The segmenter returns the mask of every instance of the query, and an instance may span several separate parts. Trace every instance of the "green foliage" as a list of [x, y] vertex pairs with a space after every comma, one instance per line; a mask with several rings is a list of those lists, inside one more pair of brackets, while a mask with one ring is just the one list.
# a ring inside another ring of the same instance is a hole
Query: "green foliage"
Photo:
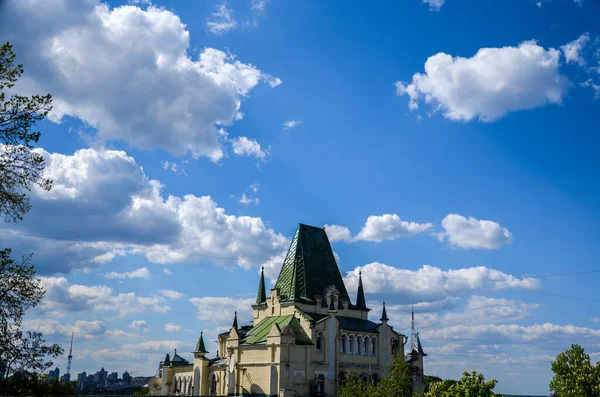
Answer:
[[495, 379], [486, 382], [483, 375], [473, 371], [472, 373], [464, 372], [463, 376], [459, 381], [445, 380], [441, 382], [431, 383], [429, 390], [425, 395], [427, 397], [495, 397], [500, 396], [493, 391], [497, 382]]
[[376, 384], [364, 381], [356, 374], [349, 374], [347, 375], [345, 384], [340, 387], [339, 397], [408, 397], [412, 396], [412, 385], [410, 377], [412, 373], [412, 366], [406, 362], [402, 354], [399, 354], [393, 363], [388, 369], [388, 375]]
[[25, 256], [19, 263], [10, 257], [10, 249], [0, 250], [0, 361], [2, 378], [0, 376], [0, 392], [9, 382], [9, 378], [16, 373], [24, 373], [34, 376], [35, 372], [43, 372], [52, 366], [52, 362], [47, 360], [47, 356], [56, 357], [62, 353], [63, 349], [57, 345], [46, 345], [41, 333], [35, 332], [23, 332], [21, 328], [23, 316], [26, 310], [37, 305], [44, 295], [44, 291], [39, 280], [35, 278], [35, 270], [30, 262], [31, 256]]
[[27, 396], [76, 396], [75, 387], [75, 382], [60, 382], [55, 379], [48, 379], [46, 376], [33, 374], [34, 375], [16, 376], [12, 377], [2, 385], [2, 395]]
[[147, 395], [149, 394], [149, 390], [148, 387], [145, 387], [140, 390], [133, 393], [133, 395]]
[[596, 397], [600, 396], [600, 363], [593, 365], [588, 354], [586, 354], [581, 346], [575, 344], [569, 349], [559, 354], [551, 365], [552, 370], [555, 374], [549, 385], [550, 390], [555, 392], [559, 397], [578, 397], [582, 396], [591, 397]]
[[52, 98], [50, 94], [44, 96], [34, 95], [30, 97], [18, 95], [6, 96], [6, 92], [13, 87], [23, 72], [23, 65], [14, 65], [15, 55], [9, 42], [0, 46], [0, 213], [6, 220], [15, 222], [22, 219], [24, 214], [28, 212], [30, 208], [29, 199], [24, 191], [30, 191], [32, 183], [45, 190], [50, 190], [52, 181], [42, 177], [45, 163], [44, 157], [39, 153], [32, 150], [40, 137], [40, 133], [31, 131], [38, 121], [43, 120], [51, 109]]
[[435, 376], [425, 375], [423, 377], [423, 381], [424, 389], [423, 387], [425, 393], [429, 391], [429, 388], [432, 383], [441, 382], [443, 381], [443, 379], [439, 377]]

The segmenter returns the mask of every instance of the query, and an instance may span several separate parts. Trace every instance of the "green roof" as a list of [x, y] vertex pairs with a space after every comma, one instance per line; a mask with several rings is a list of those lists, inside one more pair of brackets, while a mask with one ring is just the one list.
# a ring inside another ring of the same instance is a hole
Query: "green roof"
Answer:
[[352, 331], [378, 333], [377, 328], [379, 324], [373, 322], [368, 320], [364, 320], [359, 318], [346, 317], [342, 316], [337, 316], [335, 317], [338, 321], [341, 329], [351, 331]]
[[209, 352], [206, 349], [203, 339], [203, 333], [202, 331], [198, 341], [195, 349], [194, 352], [207, 353]]
[[326, 288], [332, 285], [336, 287], [340, 294], [340, 299], [350, 301], [349, 297], [340, 272], [336, 262], [325, 230], [322, 228], [299, 224], [291, 243], [275, 286], [279, 291], [283, 301], [288, 300], [304, 302], [314, 302], [314, 295], [322, 295]]
[[252, 345], [266, 343], [267, 336], [273, 325], [273, 324], [277, 324], [281, 330], [282, 329], [289, 324], [296, 338], [296, 344], [303, 345], [312, 344], [312, 342], [306, 334], [298, 321], [293, 315], [287, 315], [285, 316], [274, 316], [265, 318], [250, 330], [246, 336], [244, 343]]

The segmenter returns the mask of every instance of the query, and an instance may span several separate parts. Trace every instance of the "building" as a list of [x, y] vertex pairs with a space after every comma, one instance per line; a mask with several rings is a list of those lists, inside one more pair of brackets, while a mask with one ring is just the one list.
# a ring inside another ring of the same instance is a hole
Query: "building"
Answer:
[[106, 385], [107, 377], [107, 371], [102, 367], [100, 371], [96, 372], [93, 376], [93, 380], [92, 385], [94, 385], [98, 387], [101, 387]]
[[300, 224], [297, 229], [274, 287], [267, 296], [263, 272], [260, 277], [256, 301], [253, 306], [253, 325], [239, 326], [236, 313], [230, 331], [219, 335], [217, 357], [208, 359], [202, 332], [194, 350], [194, 362], [189, 362], [177, 354], [169, 355], [159, 365], [156, 377], [148, 382], [150, 393], [156, 395], [185, 395], [244, 396], [248, 395], [279, 396], [334, 396], [338, 394], [339, 383], [344, 381], [347, 372], [359, 373], [363, 379], [376, 382], [387, 374], [387, 368], [399, 353], [403, 355], [407, 337], [396, 331], [389, 325], [384, 303], [380, 322], [370, 321], [360, 274], [356, 299], [352, 302], [348, 294], [324, 229]]
[[86, 372], [85, 371], [83, 372], [78, 374], [77, 376], [76, 391], [81, 391], [85, 388], [90, 386], [87, 383], [87, 379], [88, 377]]
[[57, 366], [54, 370], [50, 370], [48, 376], [49, 379], [54, 379], [59, 380], [60, 376], [60, 371], [58, 367]]
[[111, 384], [110, 385], [117, 383], [118, 379], [118, 373], [116, 372], [111, 372], [107, 377], [107, 384]]
[[122, 379], [125, 384], [130, 385], [132, 380], [132, 378], [130, 374], [126, 371], [125, 371], [122, 376]]

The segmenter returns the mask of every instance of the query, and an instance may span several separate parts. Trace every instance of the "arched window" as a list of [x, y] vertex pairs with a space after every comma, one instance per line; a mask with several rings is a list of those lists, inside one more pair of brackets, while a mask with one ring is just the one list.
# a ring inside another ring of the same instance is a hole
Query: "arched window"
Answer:
[[396, 355], [398, 352], [398, 339], [393, 339], [391, 343], [391, 351], [392, 355]]
[[319, 394], [324, 394], [325, 392], [325, 376], [322, 374], [318, 374], [315, 378], [315, 392]]
[[343, 334], [340, 340], [340, 353], [345, 354], [346, 352], [347, 336]]
[[321, 332], [317, 333], [316, 342], [316, 350], [320, 352], [321, 351], [323, 350], [323, 337], [321, 333], [319, 333]]
[[212, 394], [216, 394], [217, 390], [217, 377], [215, 373], [214, 372], [210, 374], [209, 389], [209, 393]]
[[357, 336], [357, 345], [356, 354], [361, 355], [362, 347], [362, 338], [361, 336]]
[[364, 355], [368, 355], [369, 353], [369, 337], [367, 336], [365, 336], [363, 342], [363, 353]]
[[374, 357], [376, 354], [376, 339], [374, 336], [371, 340], [372, 349], [372, 353], [371, 353]]
[[348, 354], [353, 354], [354, 350], [355, 339], [354, 335], [350, 335], [349, 339], [348, 350]]

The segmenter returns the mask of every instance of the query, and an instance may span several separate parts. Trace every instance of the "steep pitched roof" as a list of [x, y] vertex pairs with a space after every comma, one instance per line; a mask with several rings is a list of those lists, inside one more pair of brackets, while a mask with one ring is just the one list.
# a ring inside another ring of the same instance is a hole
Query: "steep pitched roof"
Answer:
[[367, 320], [356, 318], [340, 316], [336, 316], [336, 318], [339, 323], [339, 328], [348, 331], [367, 332], [374, 333], [378, 333], [378, 326], [380, 325], [369, 320]]
[[203, 353], [208, 353], [208, 351], [206, 349], [203, 339], [203, 332], [201, 332], [201, 334], [194, 351], [196, 352]]
[[362, 282], [362, 275], [360, 271], [359, 272], [359, 278], [357, 294], [356, 306], [355, 307], [362, 310], [368, 310], [366, 305], [366, 301]]
[[381, 321], [389, 321], [389, 319], [388, 319], [385, 306], [385, 302], [383, 302], [383, 307], [382, 314], [380, 320]]
[[256, 303], [257, 305], [261, 304], [266, 303], [266, 294], [264, 276], [264, 265], [261, 269], [261, 273], [257, 295]]
[[171, 365], [174, 366], [188, 365], [189, 363], [190, 362], [177, 354], [177, 350], [175, 348], [175, 352], [171, 360]]
[[420, 340], [418, 332], [415, 335], [411, 352], [414, 352], [418, 354], [424, 356], [428, 356], [426, 355], [428, 354], [424, 353]]
[[265, 318], [249, 331], [243, 344], [262, 344], [266, 342], [268, 334], [274, 324], [277, 324], [282, 329], [288, 325], [290, 326], [296, 339], [296, 344], [301, 345], [309, 345], [313, 343], [306, 334], [297, 319], [292, 315], [288, 315], [284, 316], [274, 316]]
[[333, 285], [339, 290], [341, 300], [350, 300], [340, 272], [336, 262], [325, 230], [321, 228], [299, 224], [291, 243], [275, 286], [279, 291], [283, 301], [288, 300], [314, 303], [314, 295], [321, 295], [328, 286]]

